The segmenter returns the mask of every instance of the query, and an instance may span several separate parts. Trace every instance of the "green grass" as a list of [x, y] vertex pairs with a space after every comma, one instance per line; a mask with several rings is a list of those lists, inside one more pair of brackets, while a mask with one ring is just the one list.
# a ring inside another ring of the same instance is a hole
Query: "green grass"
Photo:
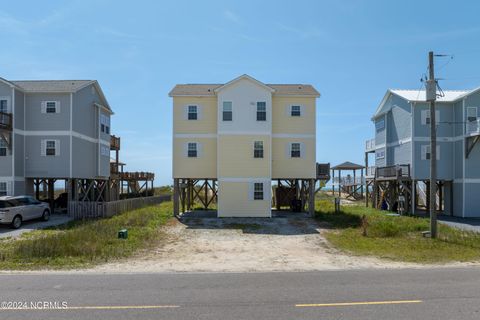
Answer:
[[[464, 231], [439, 224], [439, 235], [437, 239], [424, 238], [420, 232], [429, 230], [429, 219], [405, 216], [387, 216], [385, 212], [365, 207], [361, 205], [342, 206], [342, 210], [339, 214], [334, 212], [334, 206], [332, 201], [320, 200], [317, 205], [316, 219], [332, 229], [326, 233], [327, 240], [335, 247], [343, 251], [357, 255], [375, 256], [398, 261], [425, 263], [444, 263], [458, 261], [463, 262], [480, 260], [480, 234], [474, 232]], [[366, 230], [367, 235], [363, 236], [362, 218], [365, 214], [367, 223]]]
[[[158, 226], [164, 225], [172, 216], [172, 202], [166, 202], [156, 206], [148, 207], [121, 214], [111, 218], [87, 221], [75, 221], [63, 226], [26, 233], [18, 240], [0, 241], [0, 269], [39, 269], [43, 268], [58, 269], [85, 267], [118, 259], [128, 257], [140, 250], [152, 247], [160, 243], [163, 235]], [[128, 228], [128, 239], [117, 239], [118, 230]]]

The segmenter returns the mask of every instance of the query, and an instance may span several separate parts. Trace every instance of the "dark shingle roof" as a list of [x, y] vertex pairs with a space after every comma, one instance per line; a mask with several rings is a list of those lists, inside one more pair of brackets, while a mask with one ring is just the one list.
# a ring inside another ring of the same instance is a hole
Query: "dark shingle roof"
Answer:
[[348, 161], [333, 167], [330, 169], [337, 170], [353, 170], [362, 169], [365, 167]]
[[[170, 91], [169, 96], [214, 96], [215, 94], [214, 90], [224, 85], [222, 84], [178, 84]], [[311, 85], [307, 84], [267, 84], [265, 85], [272, 88], [276, 91], [272, 95], [277, 95], [296, 96], [300, 95], [313, 96], [320, 96], [319, 92]]]

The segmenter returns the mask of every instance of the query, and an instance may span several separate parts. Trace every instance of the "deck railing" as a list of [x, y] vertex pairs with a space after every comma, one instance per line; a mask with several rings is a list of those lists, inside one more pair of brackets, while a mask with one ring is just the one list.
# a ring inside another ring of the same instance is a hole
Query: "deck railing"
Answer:
[[476, 119], [478, 120], [467, 122], [466, 130], [466, 134], [469, 136], [476, 135], [480, 135], [480, 119]]
[[375, 176], [377, 179], [380, 178], [406, 178], [410, 177], [410, 164], [405, 164], [407, 165], [398, 165], [382, 167], [377, 167], [376, 170]]
[[334, 185], [346, 185], [344, 186], [352, 185], [356, 185], [365, 184], [365, 178], [363, 177], [356, 177], [349, 176], [345, 177], [334, 177], [333, 182]]
[[10, 113], [0, 112], [0, 129], [11, 131], [12, 129], [12, 114]]
[[365, 142], [365, 151], [368, 152], [374, 151], [375, 149], [376, 144], [375, 143], [375, 139], [373, 138], [374, 139], [370, 139]]

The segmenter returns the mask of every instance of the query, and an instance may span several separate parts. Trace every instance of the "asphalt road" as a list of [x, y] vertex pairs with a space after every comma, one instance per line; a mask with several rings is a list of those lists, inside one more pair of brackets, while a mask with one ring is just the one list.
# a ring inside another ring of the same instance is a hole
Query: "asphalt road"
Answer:
[[[480, 268], [460, 268], [458, 269], [331, 271], [299, 273], [189, 274], [56, 274], [20, 275], [0, 274], [0, 302], [23, 302], [31, 309], [0, 310], [0, 319], [200, 319], [323, 319], [457, 319], [480, 319]], [[47, 302], [68, 309], [32, 309], [31, 301], [36, 308]]]

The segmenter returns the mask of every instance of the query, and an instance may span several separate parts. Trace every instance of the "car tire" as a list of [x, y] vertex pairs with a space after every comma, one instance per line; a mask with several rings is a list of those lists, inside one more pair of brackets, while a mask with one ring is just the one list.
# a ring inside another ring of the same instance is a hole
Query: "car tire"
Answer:
[[50, 218], [50, 211], [47, 209], [46, 211], [45, 209], [42, 215], [42, 220], [44, 221], [48, 221]]
[[13, 219], [11, 225], [12, 228], [15, 229], [19, 229], [21, 227], [22, 223], [22, 217], [20, 215], [16, 215]]

